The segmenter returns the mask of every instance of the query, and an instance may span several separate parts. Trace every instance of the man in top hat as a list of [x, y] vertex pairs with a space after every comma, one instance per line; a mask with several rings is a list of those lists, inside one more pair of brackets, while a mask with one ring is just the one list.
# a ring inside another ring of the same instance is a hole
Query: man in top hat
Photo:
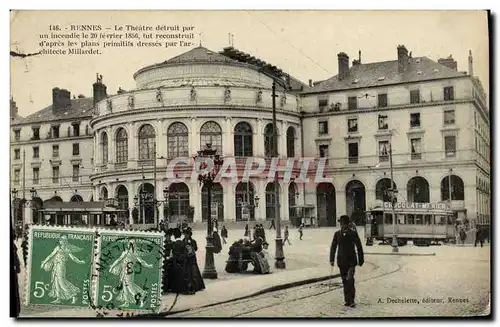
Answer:
[[361, 242], [358, 234], [350, 225], [350, 220], [348, 215], [342, 215], [339, 220], [342, 229], [335, 231], [331, 246], [330, 253], [330, 262], [331, 266], [334, 266], [336, 250], [338, 246], [337, 261], [337, 265], [339, 268], [342, 280], [344, 291], [345, 306], [355, 307], [355, 282], [354, 277], [356, 265], [362, 266], [364, 262], [364, 255]]

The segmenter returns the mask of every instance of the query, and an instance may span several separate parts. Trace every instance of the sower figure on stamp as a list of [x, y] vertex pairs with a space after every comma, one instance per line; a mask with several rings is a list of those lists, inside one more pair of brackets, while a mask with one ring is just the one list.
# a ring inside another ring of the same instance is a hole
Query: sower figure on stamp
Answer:
[[[331, 246], [330, 255], [330, 262], [331, 266], [334, 266], [336, 250], [338, 246], [337, 262], [340, 272], [344, 290], [345, 306], [355, 307], [355, 281], [354, 277], [356, 265], [362, 266], [364, 262], [364, 255], [361, 242], [358, 233], [349, 226], [349, 216], [345, 215], [342, 215], [339, 220], [341, 225], [341, 229], [335, 232]], [[357, 257], [356, 255], [355, 246], [357, 251]]]

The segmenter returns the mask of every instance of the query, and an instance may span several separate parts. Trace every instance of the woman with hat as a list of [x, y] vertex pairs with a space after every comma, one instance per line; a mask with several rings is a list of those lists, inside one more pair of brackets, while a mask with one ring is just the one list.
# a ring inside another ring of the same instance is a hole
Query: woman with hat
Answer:
[[188, 290], [189, 294], [193, 294], [201, 290], [205, 289], [205, 285], [200, 271], [197, 262], [196, 251], [198, 250], [197, 243], [192, 237], [192, 231], [191, 227], [187, 227], [184, 231], [184, 237], [183, 241], [185, 245], [187, 258], [186, 259], [186, 270], [188, 278]]
[[251, 245], [251, 254], [250, 254], [253, 261], [254, 268], [254, 272], [256, 273], [263, 274], [269, 273], [270, 269], [269, 263], [262, 253], [263, 246], [264, 240], [260, 237], [258, 237]]

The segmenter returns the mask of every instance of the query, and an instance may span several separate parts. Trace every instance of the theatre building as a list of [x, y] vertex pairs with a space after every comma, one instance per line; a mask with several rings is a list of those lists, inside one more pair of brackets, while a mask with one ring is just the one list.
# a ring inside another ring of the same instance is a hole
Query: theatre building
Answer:
[[[269, 158], [272, 154], [272, 100], [271, 93], [272, 79], [262, 72], [268, 65], [262, 61], [231, 48], [226, 48], [223, 55], [200, 46], [171, 59], [139, 69], [134, 75], [136, 89], [105, 97], [99, 90], [104, 87], [99, 80], [94, 86], [94, 95], [97, 99], [95, 115], [90, 125], [95, 133], [94, 144], [94, 160], [95, 172], [91, 177], [94, 188], [95, 197], [113, 197], [117, 199], [121, 208], [129, 208], [129, 223], [152, 225], [164, 217], [171, 222], [185, 220], [199, 222], [208, 218], [206, 188], [195, 179], [191, 179], [192, 165], [180, 167], [175, 172], [176, 180], [167, 178], [167, 167], [171, 160], [181, 157], [192, 158], [209, 143], [222, 158], [235, 157], [241, 174], [247, 157]], [[274, 185], [263, 176], [251, 177], [250, 183], [223, 179], [212, 188], [212, 204], [220, 221], [274, 219]], [[278, 151], [281, 157], [300, 157], [302, 136], [300, 127], [301, 117], [297, 92], [306, 86], [291, 77], [284, 81], [288, 90], [278, 86], [276, 104], [277, 109]], [[293, 207], [300, 191], [294, 183], [284, 183], [280, 180], [279, 191], [282, 219], [289, 219], [289, 207]], [[249, 209], [249, 216], [242, 214], [247, 205]], [[150, 200], [156, 197], [157, 212], [155, 216], [155, 202]]]
[[306, 202], [316, 203], [318, 220], [334, 223], [333, 217], [343, 214], [354, 215], [357, 221], [362, 221], [364, 211], [388, 200], [386, 191], [390, 186], [390, 152], [392, 147], [392, 155], [394, 180], [400, 202], [432, 202], [450, 201], [456, 218], [488, 224], [490, 220], [490, 152], [489, 129], [490, 125], [488, 101], [479, 81], [473, 74], [473, 57], [469, 52], [469, 72], [457, 72], [457, 62], [451, 57], [434, 61], [426, 57], [414, 57], [403, 45], [394, 50], [395, 60], [363, 64], [360, 51], [359, 57], [350, 64], [348, 54], [338, 53], [338, 74], [326, 80], [317, 83], [301, 94], [305, 156], [324, 157], [328, 160], [324, 174], [332, 180], [317, 185], [309, 184], [306, 188]]

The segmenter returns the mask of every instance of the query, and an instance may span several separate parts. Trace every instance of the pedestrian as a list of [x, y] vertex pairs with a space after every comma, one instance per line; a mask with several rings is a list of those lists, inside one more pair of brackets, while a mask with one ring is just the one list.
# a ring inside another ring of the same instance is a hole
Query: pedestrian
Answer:
[[265, 230], [264, 226], [261, 223], [259, 228], [260, 232], [259, 234], [261, 238], [265, 241], [266, 241]]
[[288, 241], [288, 244], [291, 245], [291, 243], [289, 239], [289, 233], [288, 226], [285, 226], [284, 237], [283, 244], [284, 246], [287, 241]]
[[274, 219], [271, 219], [269, 229], [276, 229], [275, 224], [275, 223]]
[[26, 231], [23, 236], [22, 245], [21, 243], [23, 257], [24, 265], [24, 267], [26, 267], [28, 258], [28, 234]]
[[342, 215], [339, 220], [341, 227], [342, 228], [334, 233], [330, 251], [330, 263], [332, 267], [334, 266], [336, 250], [338, 246], [337, 261], [337, 265], [339, 268], [343, 284], [344, 294], [345, 306], [355, 307], [355, 280], [354, 278], [356, 265], [362, 266], [364, 263], [364, 254], [361, 242], [358, 233], [349, 227], [349, 216], [345, 215]]
[[298, 231], [300, 236], [299, 239], [302, 240], [303, 234], [303, 225], [302, 223], [299, 227]]
[[223, 243], [224, 244], [228, 243], [226, 242], [226, 238], [228, 238], [228, 232], [225, 226], [226, 225], [223, 225], [221, 231], [221, 235]]
[[460, 241], [462, 242], [462, 246], [464, 246], [466, 239], [467, 235], [466, 234], [465, 227], [463, 224], [460, 229], [459, 235], [460, 237]]
[[21, 305], [19, 290], [19, 285], [18, 274], [20, 273], [21, 269], [17, 251], [17, 247], [15, 243], [15, 232], [11, 225], [11, 253], [12, 263], [10, 277], [11, 275], [10, 284], [10, 291], [11, 295], [10, 297], [11, 301], [10, 310], [10, 317], [18, 317], [20, 313]]
[[479, 242], [481, 246], [482, 247], [483, 247], [484, 239], [484, 233], [482, 227], [478, 226], [476, 230], [476, 233], [474, 245], [475, 248], [478, 242]]
[[253, 227], [252, 236], [252, 240], [255, 240], [256, 238], [257, 229], [258, 225], [254, 225]]
[[249, 231], [249, 227], [247, 223], [245, 226], [244, 237], [250, 237]]

